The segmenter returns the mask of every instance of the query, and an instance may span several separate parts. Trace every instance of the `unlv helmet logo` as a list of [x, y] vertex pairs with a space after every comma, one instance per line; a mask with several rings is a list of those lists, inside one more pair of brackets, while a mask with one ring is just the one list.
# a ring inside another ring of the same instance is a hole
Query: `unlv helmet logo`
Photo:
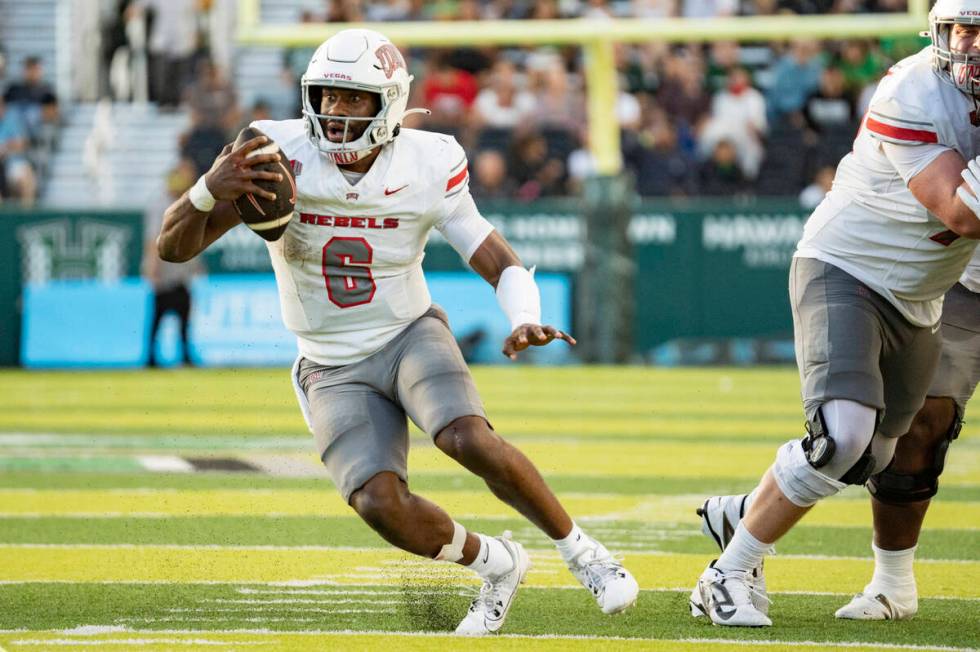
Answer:
[[391, 79], [395, 71], [399, 68], [405, 68], [406, 66], [401, 54], [397, 48], [391, 44], [387, 43], [378, 48], [375, 53], [380, 63], [380, 65], [387, 79]]

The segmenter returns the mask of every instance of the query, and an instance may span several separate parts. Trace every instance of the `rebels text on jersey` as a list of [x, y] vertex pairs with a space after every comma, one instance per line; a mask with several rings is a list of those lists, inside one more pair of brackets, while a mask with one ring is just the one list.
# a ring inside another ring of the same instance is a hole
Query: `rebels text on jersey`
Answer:
[[297, 336], [300, 355], [323, 365], [348, 365], [376, 352], [430, 307], [431, 301], [421, 267], [427, 235], [432, 228], [439, 228], [468, 190], [467, 162], [462, 148], [449, 136], [404, 128], [396, 139], [384, 147], [368, 172], [352, 186], [331, 159], [319, 152], [307, 137], [303, 120], [257, 121], [251, 124], [277, 143], [296, 171], [297, 193], [296, 214], [281, 240], [267, 243], [277, 281], [284, 324]]
[[918, 202], [907, 186], [909, 181], [947, 150], [955, 150], [967, 161], [980, 154], [980, 124], [974, 103], [952, 85], [944, 82], [932, 68], [929, 47], [893, 66], [878, 86], [854, 143], [854, 149], [839, 163], [832, 189], [807, 221], [796, 255], [823, 260], [849, 273], [889, 300], [913, 324], [930, 327], [940, 319], [943, 295], [960, 277], [975, 248], [977, 241], [959, 237]]

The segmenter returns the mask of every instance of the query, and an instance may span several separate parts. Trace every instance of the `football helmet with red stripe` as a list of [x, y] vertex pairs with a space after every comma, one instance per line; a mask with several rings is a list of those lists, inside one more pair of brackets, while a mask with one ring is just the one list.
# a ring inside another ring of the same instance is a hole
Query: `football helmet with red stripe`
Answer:
[[[397, 136], [403, 119], [409, 113], [427, 111], [420, 109], [406, 111], [412, 79], [401, 53], [386, 37], [375, 31], [363, 29], [350, 29], [339, 32], [320, 45], [314, 54], [301, 81], [303, 112], [308, 136], [319, 150], [331, 156], [339, 164], [350, 164], [366, 156], [375, 148], [385, 144]], [[380, 101], [378, 113], [373, 117], [327, 116], [320, 113], [320, 99], [326, 87], [332, 87], [363, 91], [377, 95]], [[329, 117], [330, 122], [344, 122], [344, 136], [341, 143], [332, 141], [324, 134], [324, 125]], [[353, 124], [368, 122], [363, 131]], [[348, 138], [348, 133], [352, 136], [360, 132], [356, 138]]]
[[[922, 35], [931, 37], [932, 43], [933, 65], [941, 77], [968, 95], [980, 101], [980, 53], [973, 46], [980, 31], [980, 0], [938, 0], [928, 14], [929, 32]], [[970, 43], [966, 44], [963, 38], [957, 39], [954, 35], [954, 25], [970, 26]]]

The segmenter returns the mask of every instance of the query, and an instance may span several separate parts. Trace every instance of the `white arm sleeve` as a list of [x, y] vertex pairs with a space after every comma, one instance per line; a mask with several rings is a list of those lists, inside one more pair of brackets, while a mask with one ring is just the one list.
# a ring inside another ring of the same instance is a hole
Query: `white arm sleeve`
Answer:
[[469, 191], [465, 190], [462, 196], [450, 214], [434, 225], [460, 255], [467, 264], [475, 252], [494, 229], [493, 225], [481, 215]]
[[512, 330], [525, 323], [541, 325], [540, 292], [533, 278], [534, 268], [528, 270], [518, 266], [509, 266], [503, 270], [499, 278], [496, 289], [496, 295], [502, 310], [510, 321]]
[[918, 144], [908, 145], [882, 141], [880, 145], [885, 156], [893, 165], [906, 184], [913, 178], [921, 172], [941, 154], [951, 149], [947, 146], [939, 144]]

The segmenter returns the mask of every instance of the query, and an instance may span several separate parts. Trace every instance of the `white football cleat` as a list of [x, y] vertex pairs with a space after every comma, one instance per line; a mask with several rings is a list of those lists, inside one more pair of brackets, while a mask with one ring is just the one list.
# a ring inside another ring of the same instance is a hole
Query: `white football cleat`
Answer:
[[[768, 615], [769, 607], [771, 601], [767, 593], [765, 577], [762, 571], [762, 564], [754, 569], [748, 574], [746, 579], [749, 583], [751, 588], [750, 597], [755, 608], [765, 615]], [[708, 615], [707, 611], [703, 604], [700, 590], [700, 586], [695, 586], [691, 593], [689, 600], [691, 615], [696, 618]]]
[[[702, 520], [702, 533], [716, 543], [721, 551], [725, 549], [733, 537], [738, 524], [745, 514], [748, 494], [717, 496], [707, 499], [701, 507], [697, 508], [696, 513]], [[768, 614], [770, 601], [768, 597], [764, 569], [764, 562], [760, 562], [759, 566], [753, 569], [748, 579], [752, 585], [753, 590], [752, 594], [755, 607], [764, 614]], [[696, 587], [690, 598], [692, 615], [696, 617], [704, 614], [697, 599], [698, 592]], [[770, 551], [775, 552], [774, 545]]]
[[505, 532], [502, 536], [497, 538], [509, 552], [513, 560], [513, 568], [502, 575], [485, 578], [477, 598], [473, 600], [466, 615], [455, 630], [456, 635], [479, 636], [496, 633], [502, 628], [519, 586], [523, 582], [530, 567], [529, 556], [521, 544], [510, 539], [510, 532]]
[[616, 614], [635, 604], [639, 593], [639, 584], [629, 571], [624, 568], [620, 560], [612, 555], [602, 544], [590, 537], [586, 536], [585, 549], [568, 563], [568, 568], [584, 587], [592, 593], [604, 614]]
[[[757, 627], [770, 626], [772, 623], [768, 616], [755, 607], [753, 600], [753, 594], [757, 593], [748, 578], [748, 573], [744, 571], [722, 571], [715, 568], [713, 561], [699, 579], [695, 590], [700, 594], [699, 605], [702, 613], [708, 615], [714, 624], [725, 626]], [[692, 613], [695, 608], [692, 599]]]
[[907, 596], [886, 596], [884, 592], [868, 584], [863, 592], [857, 595], [846, 605], [835, 611], [835, 617], [839, 619], [868, 620], [899, 620], [911, 618], [917, 613], [917, 596], [915, 592]]
[[723, 552], [733, 536], [738, 524], [745, 514], [748, 494], [741, 495], [717, 496], [709, 498], [695, 511], [702, 519], [702, 533], [713, 540]]

